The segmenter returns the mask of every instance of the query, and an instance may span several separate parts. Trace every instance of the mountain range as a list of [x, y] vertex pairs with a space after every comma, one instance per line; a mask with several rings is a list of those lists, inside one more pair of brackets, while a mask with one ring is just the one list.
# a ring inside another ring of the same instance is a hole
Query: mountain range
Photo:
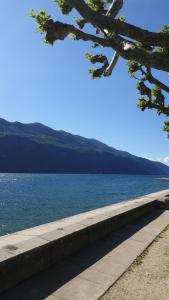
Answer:
[[124, 151], [120, 151], [97, 140], [85, 138], [78, 135], [74, 135], [61, 130], [54, 130], [40, 123], [25, 124], [18, 122], [9, 122], [0, 118], [0, 172], [27, 173], [92, 173], [115, 174], [127, 174], [164, 175], [169, 174], [169, 167], [161, 163], [148, 160], [144, 158], [138, 157]]

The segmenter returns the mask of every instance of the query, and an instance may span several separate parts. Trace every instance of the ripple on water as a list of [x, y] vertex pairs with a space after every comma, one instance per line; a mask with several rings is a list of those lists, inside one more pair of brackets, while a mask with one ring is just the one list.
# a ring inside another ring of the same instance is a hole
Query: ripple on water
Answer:
[[158, 180], [157, 176], [123, 175], [93, 175], [49, 174], [0, 174], [0, 235], [20, 230], [56, 220], [90, 210], [140, 196], [150, 193], [165, 189], [169, 189], [169, 181]]

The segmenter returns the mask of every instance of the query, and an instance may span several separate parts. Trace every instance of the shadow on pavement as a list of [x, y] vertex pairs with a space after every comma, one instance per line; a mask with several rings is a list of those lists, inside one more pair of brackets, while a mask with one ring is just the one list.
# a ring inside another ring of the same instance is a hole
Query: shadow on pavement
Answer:
[[62, 286], [101, 259], [121, 243], [130, 237], [145, 226], [157, 218], [165, 210], [158, 209], [154, 209], [151, 214], [138, 219], [127, 226], [122, 228], [114, 233], [113, 233], [106, 238], [98, 241], [93, 244], [93, 245], [86, 248], [75, 255], [68, 258], [63, 261], [36, 275], [26, 280], [20, 284], [6, 292], [0, 295], [0, 300], [41, 300], [46, 298]]

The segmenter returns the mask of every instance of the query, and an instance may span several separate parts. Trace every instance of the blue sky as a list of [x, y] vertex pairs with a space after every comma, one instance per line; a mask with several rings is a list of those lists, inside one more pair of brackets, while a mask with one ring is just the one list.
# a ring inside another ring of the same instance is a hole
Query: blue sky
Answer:
[[[1, 31], [0, 82], [0, 116], [10, 121], [31, 122], [40, 122], [56, 129], [61, 129], [75, 134], [98, 139], [118, 149], [125, 150], [136, 155], [153, 158], [165, 158], [169, 156], [169, 141], [166, 135], [162, 130], [164, 118], [157, 116], [155, 111], [142, 112], [136, 107], [137, 93], [135, 86], [136, 82], [127, 75], [126, 61], [121, 59], [112, 76], [106, 79], [91, 80], [87, 70], [91, 67], [84, 57], [84, 53], [91, 50], [90, 43], [74, 42], [69, 39], [63, 42], [59, 41], [53, 47], [44, 45], [40, 36], [36, 31], [34, 22], [27, 14], [32, 7], [36, 10], [46, 8], [55, 20], [64, 19], [52, 0], [16, 0], [1, 0], [0, 5], [1, 15], [0, 24]], [[153, 30], [159, 30], [164, 24], [169, 23], [169, 1], [165, 0], [142, 0], [126, 0], [121, 15], [126, 15], [126, 21]], [[161, 73], [159, 78], [169, 82], [169, 75]]]

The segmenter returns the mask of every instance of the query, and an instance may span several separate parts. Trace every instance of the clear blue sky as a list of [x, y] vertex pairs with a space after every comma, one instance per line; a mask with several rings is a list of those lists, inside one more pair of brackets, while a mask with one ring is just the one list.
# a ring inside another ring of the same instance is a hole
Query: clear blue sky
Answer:
[[[90, 51], [90, 43], [74, 42], [69, 39], [63, 42], [59, 41], [52, 47], [43, 45], [40, 35], [36, 33], [34, 21], [27, 14], [32, 7], [36, 10], [45, 8], [56, 19], [63, 19], [53, 0], [16, 0], [0, 0], [0, 6], [1, 16], [0, 20], [1, 36], [0, 77], [0, 116], [10, 121], [31, 122], [40, 122], [56, 129], [61, 129], [75, 134], [98, 139], [118, 149], [122, 149], [137, 155], [154, 158], [169, 156], [169, 141], [162, 130], [163, 124], [163, 117], [157, 117], [156, 112], [141, 112], [136, 106], [137, 93], [135, 89], [135, 81], [128, 76], [125, 61], [121, 59], [112, 76], [107, 79], [91, 80], [87, 70], [91, 67], [84, 57], [84, 53]], [[153, 30], [159, 30], [164, 24], [169, 23], [169, 0], [125, 0], [124, 8], [120, 15], [125, 15], [128, 22]], [[160, 78], [169, 81], [168, 74], [160, 74]]]

